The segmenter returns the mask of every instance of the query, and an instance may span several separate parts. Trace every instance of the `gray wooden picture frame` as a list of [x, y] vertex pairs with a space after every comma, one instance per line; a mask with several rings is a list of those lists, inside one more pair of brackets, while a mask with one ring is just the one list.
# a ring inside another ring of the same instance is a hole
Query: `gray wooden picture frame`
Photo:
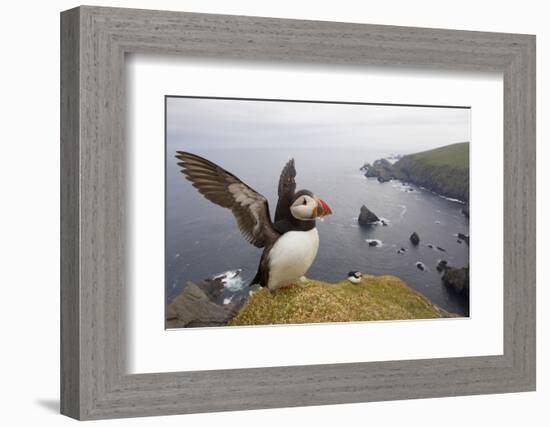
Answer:
[[[80, 6], [61, 13], [61, 413], [79, 419], [94, 419], [301, 406], [535, 390], [535, 36], [529, 35], [493, 33], [234, 16]], [[126, 239], [125, 104], [124, 63], [126, 53], [176, 54], [190, 57], [271, 60], [301, 64], [376, 65], [425, 67], [454, 70], [490, 70], [504, 73], [504, 318], [503, 355], [493, 356], [302, 366], [128, 375], [125, 370], [126, 327], [125, 322]]]

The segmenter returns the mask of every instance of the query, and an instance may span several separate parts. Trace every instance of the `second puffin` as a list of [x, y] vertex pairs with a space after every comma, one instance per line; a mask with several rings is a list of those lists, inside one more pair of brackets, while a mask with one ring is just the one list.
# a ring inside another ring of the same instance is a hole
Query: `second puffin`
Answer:
[[296, 191], [294, 159], [289, 160], [281, 172], [278, 188], [278, 200], [274, 221], [271, 220], [267, 199], [262, 195], [244, 183], [237, 177], [216, 164], [204, 158], [187, 152], [177, 151], [176, 157], [184, 175], [205, 198], [222, 207], [230, 209], [244, 238], [250, 243], [259, 248], [264, 248], [256, 275], [250, 285], [258, 284], [273, 291], [288, 286], [306, 274], [315, 259], [319, 245], [319, 239], [315, 219], [333, 213], [327, 203], [308, 190]]

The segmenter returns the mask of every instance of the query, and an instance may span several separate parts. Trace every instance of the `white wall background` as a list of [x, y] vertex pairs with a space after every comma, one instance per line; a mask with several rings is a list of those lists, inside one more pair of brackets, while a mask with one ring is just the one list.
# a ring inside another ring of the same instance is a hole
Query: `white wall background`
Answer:
[[[2, 332], [0, 362], [3, 367], [0, 384], [1, 403], [0, 422], [4, 425], [66, 426], [73, 421], [58, 415], [59, 299], [59, 11], [76, 6], [79, 2], [58, 0], [47, 2], [5, 2], [2, 8], [0, 86], [0, 261], [0, 288], [4, 296], [0, 300], [1, 328]], [[537, 34], [538, 114], [538, 219], [549, 216], [548, 194], [549, 168], [544, 169], [545, 160], [549, 161], [548, 126], [544, 121], [550, 114], [548, 83], [550, 72], [550, 30], [545, 2], [533, 0], [513, 1], [492, 1], [466, 0], [451, 2], [422, 0], [410, 1], [350, 1], [288, 0], [266, 1], [242, 0], [186, 0], [128, 1], [94, 1], [98, 5], [340, 21]], [[354, 425], [460, 426], [491, 423], [502, 427], [522, 425], [542, 426], [549, 424], [550, 374], [547, 362], [550, 344], [548, 307], [550, 292], [544, 287], [549, 275], [542, 265], [548, 258], [548, 224], [539, 220], [538, 257], [538, 391], [534, 393], [448, 398], [198, 415], [109, 421], [110, 425], [138, 426], [153, 425], [228, 426], [313, 425], [319, 426]]]

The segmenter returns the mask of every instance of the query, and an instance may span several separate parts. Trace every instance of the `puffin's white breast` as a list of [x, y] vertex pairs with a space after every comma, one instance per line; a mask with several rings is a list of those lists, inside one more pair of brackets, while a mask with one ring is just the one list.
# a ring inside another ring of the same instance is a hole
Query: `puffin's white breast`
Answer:
[[311, 266], [316, 257], [319, 245], [319, 237], [317, 229], [313, 228], [312, 230], [306, 231], [291, 231], [284, 234], [277, 240], [269, 254], [269, 274], [268, 289], [273, 290], [288, 285], [303, 276]]

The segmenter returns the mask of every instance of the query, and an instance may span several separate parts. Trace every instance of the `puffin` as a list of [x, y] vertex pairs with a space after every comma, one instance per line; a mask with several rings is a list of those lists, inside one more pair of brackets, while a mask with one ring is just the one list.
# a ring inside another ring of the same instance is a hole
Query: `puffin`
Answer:
[[352, 283], [357, 284], [361, 282], [362, 274], [361, 272], [357, 271], [349, 271], [347, 279]]
[[246, 241], [258, 248], [263, 249], [256, 275], [248, 286], [259, 285], [273, 291], [287, 287], [305, 275], [316, 258], [319, 246], [319, 236], [316, 226], [316, 219], [332, 214], [332, 210], [326, 202], [311, 191], [303, 189], [296, 192], [296, 172], [294, 159], [290, 159], [285, 165], [280, 175], [278, 186], [278, 199], [273, 222], [271, 218], [268, 201], [264, 196], [246, 184], [240, 179], [220, 166], [200, 156], [184, 151], [177, 151], [175, 156], [184, 176], [200, 194], [213, 203], [230, 210], [234, 216], [239, 230]]

